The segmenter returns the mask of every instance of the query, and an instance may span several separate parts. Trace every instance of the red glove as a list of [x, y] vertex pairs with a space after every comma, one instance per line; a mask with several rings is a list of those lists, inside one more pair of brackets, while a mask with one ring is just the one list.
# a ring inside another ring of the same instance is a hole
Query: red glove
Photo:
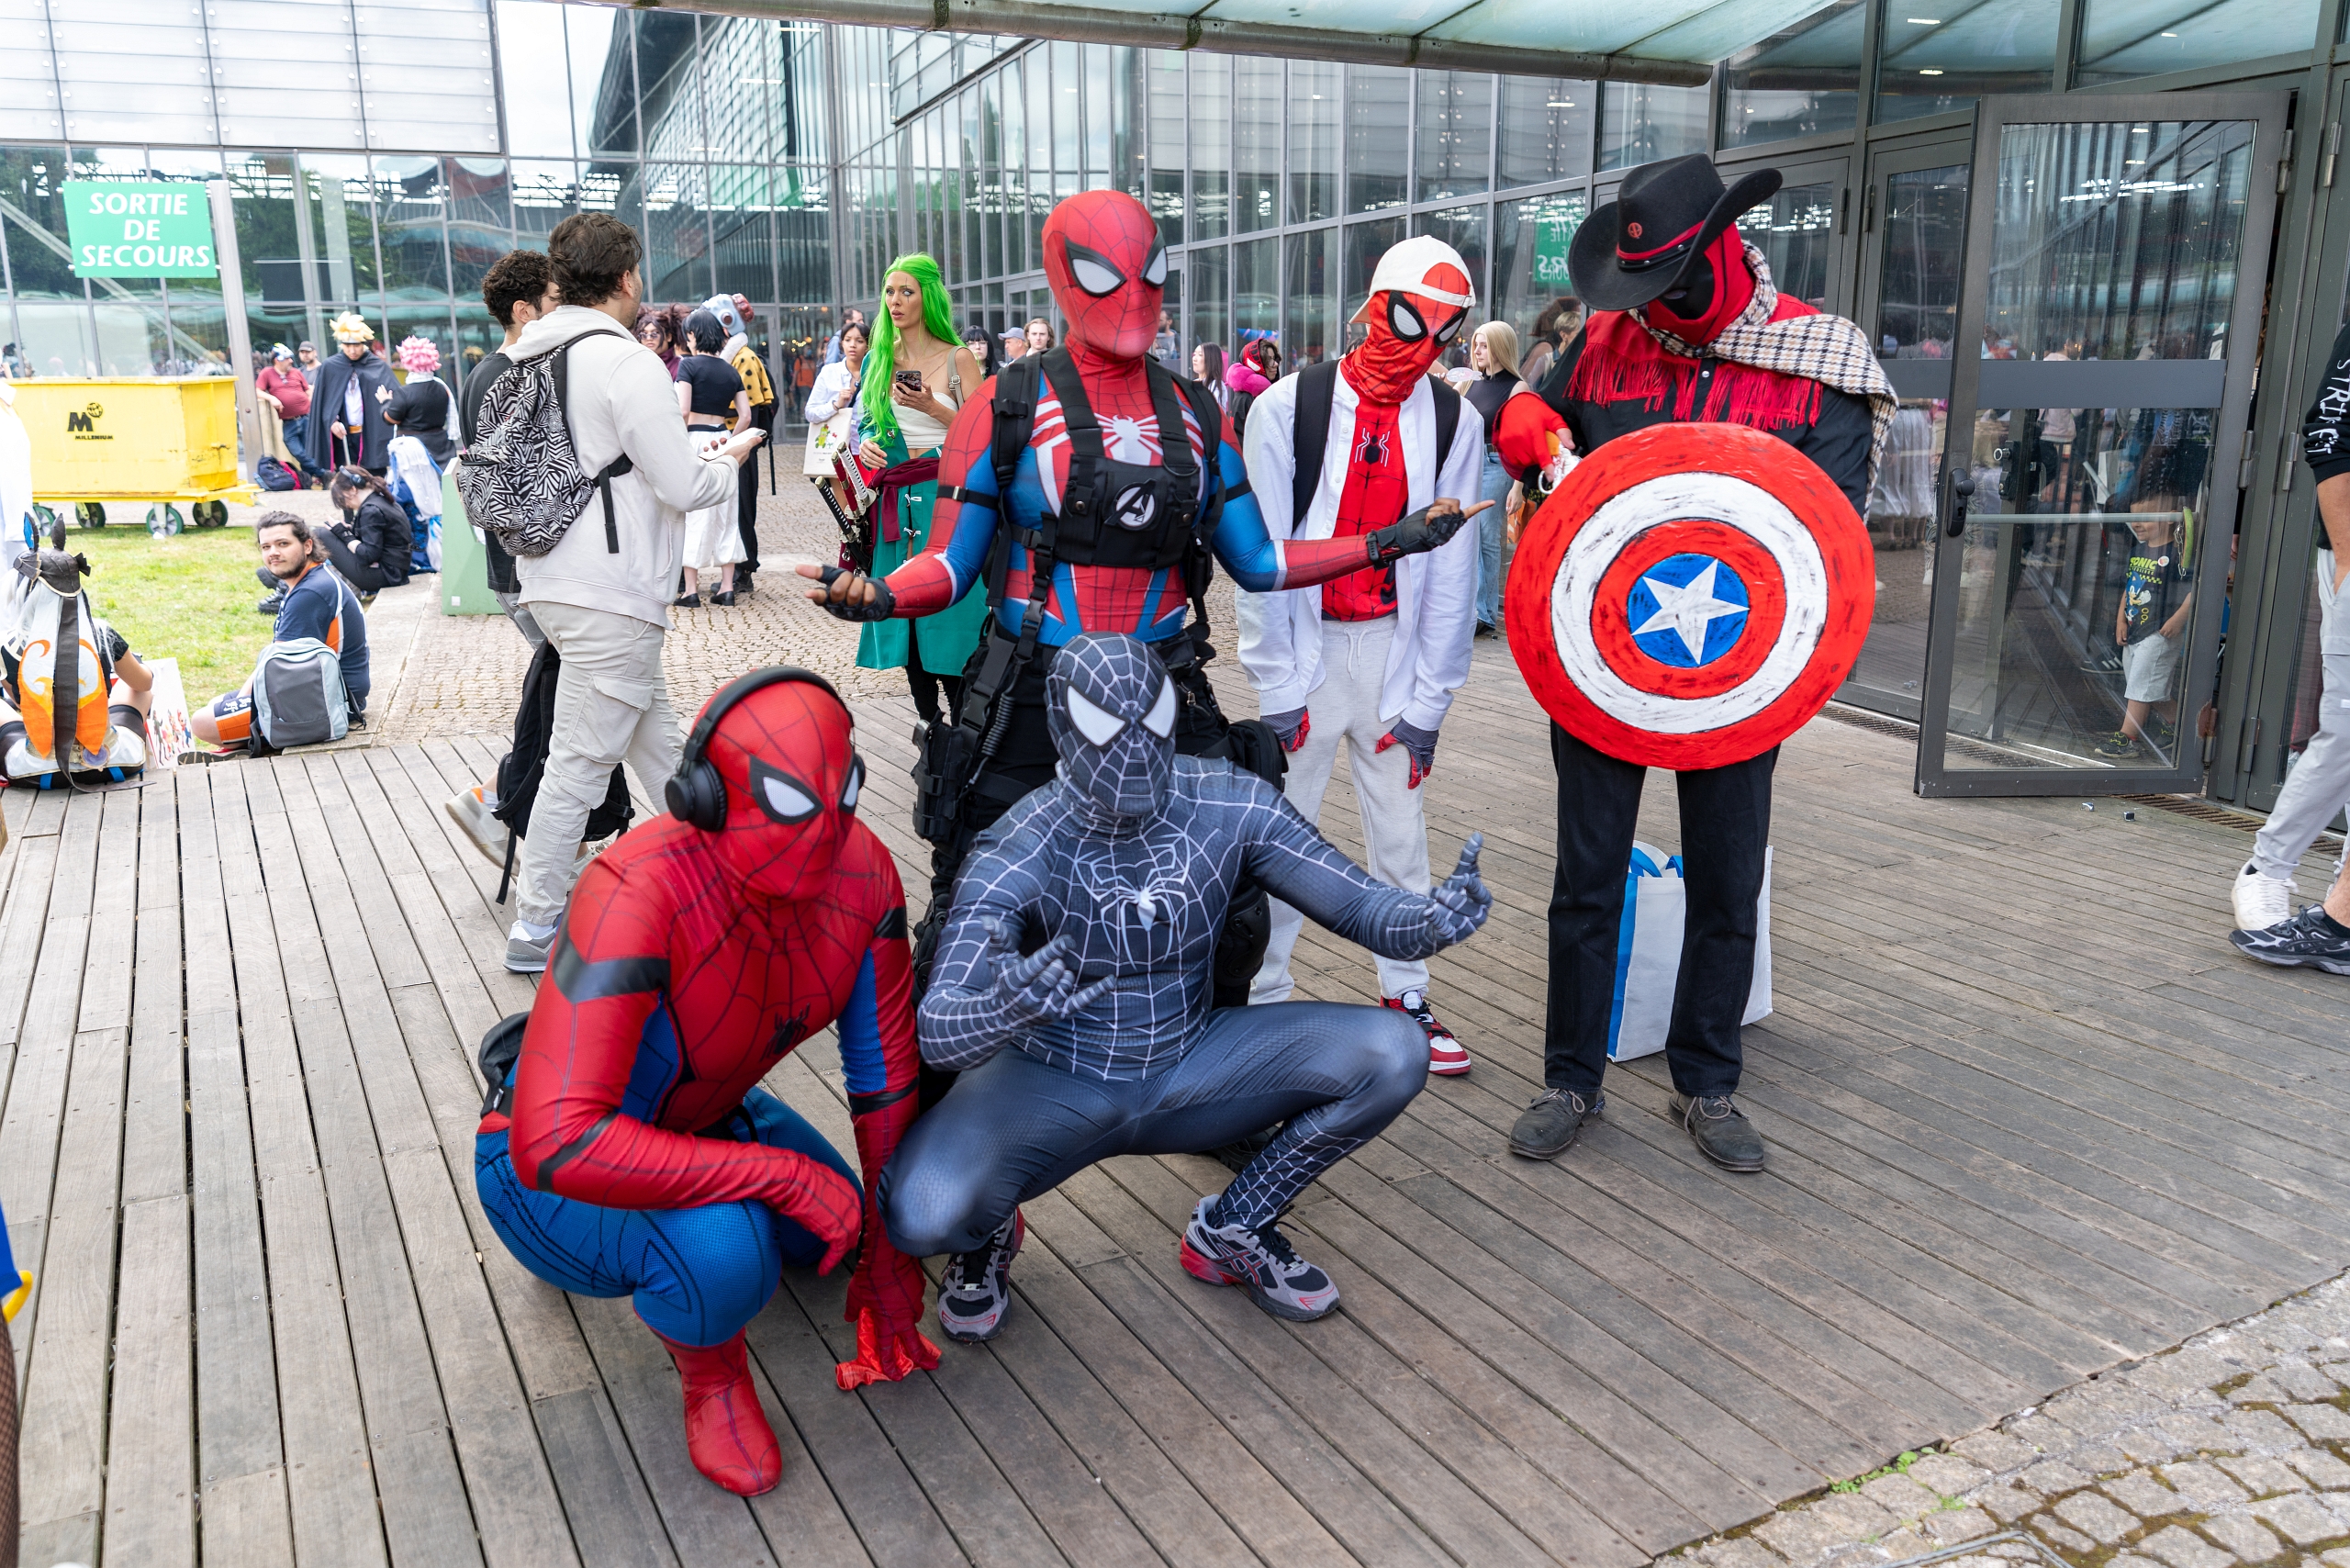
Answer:
[[1529, 468], [1539, 468], [1550, 461], [1551, 455], [1550, 436], [1556, 431], [1563, 437], [1567, 422], [1542, 397], [1529, 394], [1508, 397], [1494, 425], [1494, 443], [1511, 478], [1522, 479]]
[[1285, 753], [1294, 753], [1304, 744], [1310, 732], [1310, 719], [1307, 709], [1302, 709], [1286, 712], [1264, 715], [1263, 722], [1274, 732]]
[[823, 1240], [828, 1248], [818, 1267], [819, 1273], [828, 1273], [856, 1241], [862, 1226], [862, 1206], [856, 1188], [834, 1170], [791, 1150], [776, 1150], [784, 1168], [778, 1180], [763, 1196], [772, 1208]]
[[940, 1364], [941, 1351], [910, 1321], [897, 1322], [882, 1319], [870, 1307], [856, 1313], [858, 1350], [854, 1360], [835, 1364], [836, 1385], [845, 1392], [873, 1383], [901, 1381], [915, 1370], [934, 1370]]

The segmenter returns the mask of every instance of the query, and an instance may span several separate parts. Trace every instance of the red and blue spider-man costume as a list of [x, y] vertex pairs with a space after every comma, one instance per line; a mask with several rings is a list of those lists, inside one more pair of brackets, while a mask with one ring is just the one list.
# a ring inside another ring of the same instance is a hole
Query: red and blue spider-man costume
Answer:
[[[938, 1352], [918, 1331], [925, 1282], [918, 1264], [890, 1246], [870, 1206], [877, 1179], [915, 1112], [916, 1060], [903, 896], [890, 852], [853, 814], [863, 776], [846, 710], [829, 687], [809, 677], [761, 687], [733, 701], [710, 731], [702, 755], [722, 782], [725, 807], [713, 832], [663, 815], [625, 836], [584, 872], [528, 1022], [505, 1109], [484, 1116], [476, 1152], [480, 1194], [494, 1228], [532, 1273], [577, 1294], [633, 1296], [638, 1314], [669, 1348], [683, 1380], [689, 1450], [697, 1467], [721, 1486], [748, 1495], [769, 1490], [781, 1476], [780, 1454], [748, 1375], [743, 1328], [776, 1291], [782, 1265], [832, 1267], [864, 1233], [867, 1243], [847, 1294], [859, 1354], [836, 1371], [842, 1389], [937, 1365]], [[864, 1185], [819, 1132], [756, 1083], [804, 1038], [835, 1022]]]

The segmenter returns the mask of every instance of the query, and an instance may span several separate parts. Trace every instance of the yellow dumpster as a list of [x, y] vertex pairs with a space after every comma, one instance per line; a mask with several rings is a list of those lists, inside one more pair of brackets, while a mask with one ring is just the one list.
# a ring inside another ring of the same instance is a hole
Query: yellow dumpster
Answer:
[[30, 438], [36, 503], [72, 505], [84, 526], [104, 526], [106, 502], [148, 503], [148, 523], [152, 532], [179, 532], [178, 502], [190, 502], [196, 526], [222, 526], [228, 501], [251, 502], [258, 489], [239, 475], [236, 386], [229, 376], [187, 377], [37, 378], [13, 383], [17, 410]]

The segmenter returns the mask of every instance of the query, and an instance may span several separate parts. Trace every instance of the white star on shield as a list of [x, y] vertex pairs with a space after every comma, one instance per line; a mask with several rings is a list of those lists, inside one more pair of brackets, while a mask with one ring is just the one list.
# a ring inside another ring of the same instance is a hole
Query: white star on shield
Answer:
[[1658, 601], [1659, 610], [1633, 632], [1635, 636], [1668, 630], [1677, 633], [1694, 660], [1702, 660], [1709, 625], [1716, 620], [1747, 613], [1749, 607], [1722, 599], [1715, 596], [1715, 583], [1719, 563], [1711, 561], [1686, 585], [1673, 585], [1651, 576], [1640, 579]]

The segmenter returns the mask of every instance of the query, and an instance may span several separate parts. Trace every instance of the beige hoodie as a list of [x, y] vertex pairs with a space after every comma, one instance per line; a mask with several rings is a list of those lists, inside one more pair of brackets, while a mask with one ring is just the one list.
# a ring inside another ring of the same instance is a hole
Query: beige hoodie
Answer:
[[521, 603], [554, 602], [620, 613], [666, 627], [682, 566], [685, 512], [732, 500], [737, 486], [736, 467], [725, 458], [701, 458], [680, 417], [674, 384], [661, 359], [600, 310], [565, 306], [527, 325], [508, 355], [520, 362], [577, 338], [567, 363], [567, 402], [572, 433], [580, 464], [592, 476], [625, 452], [634, 468], [610, 483], [620, 548], [617, 555], [608, 549], [601, 495], [591, 496], [587, 510], [548, 554], [517, 560]]

